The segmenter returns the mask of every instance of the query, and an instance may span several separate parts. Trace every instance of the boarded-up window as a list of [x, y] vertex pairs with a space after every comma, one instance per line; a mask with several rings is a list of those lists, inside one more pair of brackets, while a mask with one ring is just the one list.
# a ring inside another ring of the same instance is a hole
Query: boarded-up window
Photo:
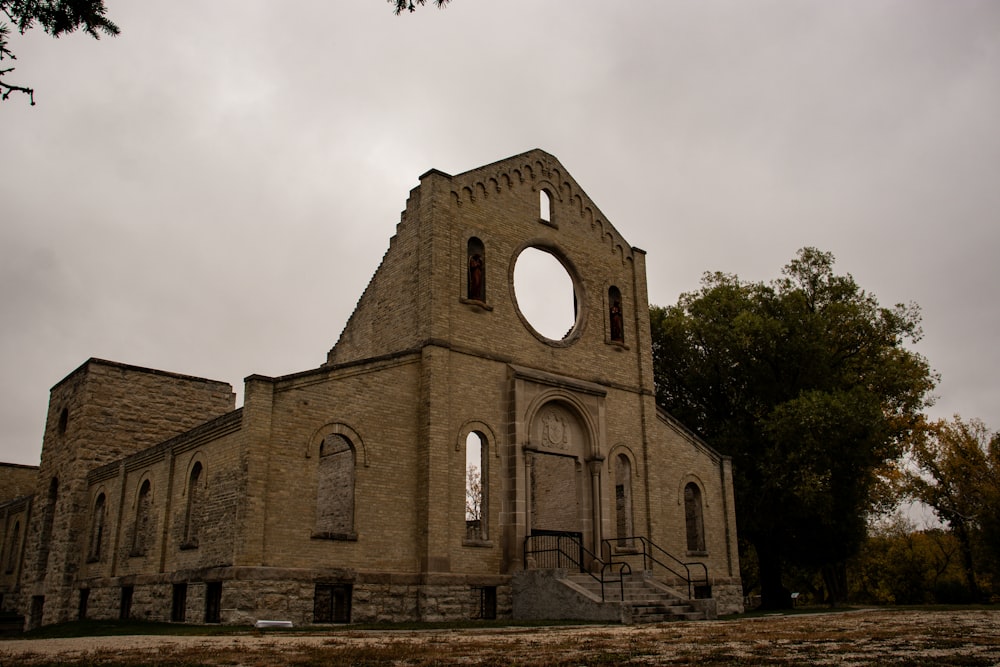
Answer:
[[632, 546], [626, 538], [633, 537], [632, 499], [631, 476], [631, 462], [625, 454], [619, 454], [615, 460], [615, 492], [616, 514], [616, 529], [619, 547]]
[[320, 446], [318, 470], [316, 524], [316, 536], [336, 539], [354, 539], [354, 529], [355, 452], [352, 443], [341, 434], [330, 434], [325, 437]]

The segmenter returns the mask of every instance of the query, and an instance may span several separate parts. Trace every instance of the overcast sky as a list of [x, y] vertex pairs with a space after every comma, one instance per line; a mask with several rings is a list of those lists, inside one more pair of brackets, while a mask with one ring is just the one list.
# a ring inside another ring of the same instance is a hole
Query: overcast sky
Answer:
[[0, 108], [0, 461], [38, 464], [49, 388], [91, 356], [231, 382], [242, 396], [242, 379], [249, 374], [281, 375], [320, 366], [384, 253], [409, 191], [430, 167], [455, 174], [538, 146], [556, 156], [631, 244], [647, 251], [650, 300], [663, 306], [698, 287], [702, 272], [720, 270], [751, 280], [770, 280], [804, 245], [834, 252], [838, 272], [850, 273], [883, 303], [914, 302], [922, 307], [925, 337], [916, 347], [942, 376], [933, 416], [977, 417], [1000, 429], [1000, 261], [1000, 3], [993, 1], [691, 1], [454, 0], [445, 11], [427, 7], [397, 18], [383, 0], [176, 0], [108, 1], [109, 15], [123, 30], [118, 38], [12, 36], [17, 69], [8, 80], [36, 88], [36, 107], [15, 95]]

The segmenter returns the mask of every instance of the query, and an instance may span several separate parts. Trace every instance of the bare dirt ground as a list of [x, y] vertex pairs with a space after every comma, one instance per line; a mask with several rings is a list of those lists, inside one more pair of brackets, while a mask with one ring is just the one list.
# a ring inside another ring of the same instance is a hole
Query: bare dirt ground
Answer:
[[661, 665], [871, 665], [1000, 666], [1000, 609], [927, 611], [873, 610], [635, 626], [600, 626], [400, 631], [365, 631], [341, 628], [325, 633], [248, 634], [225, 636], [142, 636], [28, 640], [18, 639], [0, 642], [0, 667], [54, 665], [215, 665], [261, 667], [284, 665]]

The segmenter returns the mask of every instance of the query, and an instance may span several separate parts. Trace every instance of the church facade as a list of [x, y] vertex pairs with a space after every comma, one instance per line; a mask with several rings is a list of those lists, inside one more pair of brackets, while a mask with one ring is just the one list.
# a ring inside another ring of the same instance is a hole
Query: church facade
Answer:
[[[731, 463], [655, 405], [644, 252], [629, 245], [554, 156], [535, 150], [454, 176], [431, 169], [411, 192], [388, 249], [339, 338], [320, 367], [280, 377], [248, 376], [241, 408], [226, 383], [91, 358], [52, 388], [42, 454], [32, 491], [0, 503], [0, 590], [3, 610], [21, 612], [29, 627], [89, 617], [233, 623], [280, 618], [297, 624], [509, 617], [517, 614], [517, 577], [546, 563], [541, 539], [569, 540], [572, 564], [598, 580], [631, 557], [632, 572], [652, 566], [635, 562], [649, 544], [681, 563], [656, 575], [683, 592], [694, 590], [683, 573], [698, 572], [694, 586], [718, 614], [742, 611]], [[516, 266], [528, 253], [540, 253], [567, 274], [570, 321], [566, 331], [542, 332], [527, 312], [525, 291], [515, 287]]]

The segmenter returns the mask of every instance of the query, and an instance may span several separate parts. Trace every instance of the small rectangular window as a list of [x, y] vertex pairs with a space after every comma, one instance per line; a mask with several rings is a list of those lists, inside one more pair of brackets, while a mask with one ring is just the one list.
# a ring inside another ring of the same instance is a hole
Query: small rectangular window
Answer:
[[206, 582], [205, 605], [205, 623], [221, 623], [221, 608], [222, 582]]
[[475, 604], [472, 618], [482, 620], [491, 620], [496, 619], [497, 613], [497, 591], [495, 586], [484, 586], [482, 587], [473, 587], [474, 604]]
[[184, 622], [186, 615], [187, 591], [187, 583], [179, 583], [173, 585], [171, 615], [171, 622]]
[[78, 620], [86, 620], [90, 589], [88, 588], [84, 588], [79, 590]]
[[119, 620], [126, 620], [131, 617], [131, 613], [134, 589], [133, 586], [121, 586], [121, 593], [119, 615]]
[[351, 614], [352, 585], [348, 584], [316, 584], [314, 596], [314, 623], [349, 623]]

